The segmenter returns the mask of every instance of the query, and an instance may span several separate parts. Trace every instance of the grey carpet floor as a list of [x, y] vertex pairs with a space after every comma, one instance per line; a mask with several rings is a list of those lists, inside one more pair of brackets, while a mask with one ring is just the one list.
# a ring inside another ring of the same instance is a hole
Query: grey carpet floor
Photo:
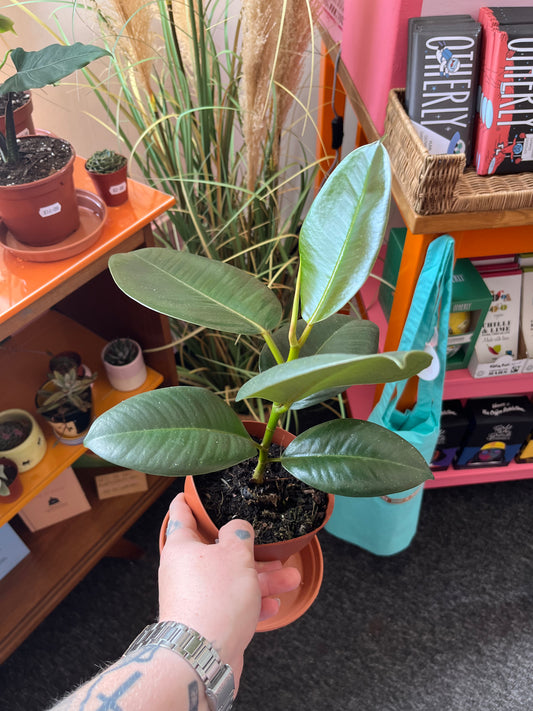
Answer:
[[[409, 549], [395, 556], [382, 559], [323, 532], [320, 536], [325, 568], [324, 582], [317, 600], [306, 615], [284, 629], [256, 635], [248, 649], [239, 696], [234, 706], [237, 711], [282, 711], [289, 709], [361, 711], [527, 711], [533, 710], [533, 480], [502, 484], [461, 487], [425, 492], [418, 532]], [[94, 674], [99, 666], [115, 659], [144, 625], [152, 622], [157, 612], [157, 532], [173, 492], [169, 492], [134, 525], [128, 537], [144, 546], [147, 554], [137, 562], [105, 558], [0, 668], [0, 711], [40, 711], [65, 692]]]

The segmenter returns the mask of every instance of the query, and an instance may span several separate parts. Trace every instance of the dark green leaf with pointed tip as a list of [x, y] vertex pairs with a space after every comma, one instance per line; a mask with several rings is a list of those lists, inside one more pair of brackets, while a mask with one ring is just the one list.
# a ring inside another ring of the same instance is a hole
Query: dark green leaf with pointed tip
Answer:
[[11, 58], [17, 70], [16, 74], [8, 78], [0, 87], [0, 94], [39, 88], [54, 84], [71, 74], [75, 71], [84, 67], [94, 60], [104, 56], [111, 56], [109, 52], [101, 47], [77, 42], [72, 45], [53, 44], [36, 51], [27, 52], [20, 47], [13, 50], [11, 54]]
[[283, 466], [296, 477], [318, 489], [337, 495], [363, 497], [381, 496], [407, 490], [433, 477], [424, 459], [418, 450], [397, 434], [375, 424], [359, 420], [346, 419], [327, 422], [312, 428], [300, 435], [285, 449], [282, 459]]
[[301, 282], [301, 303], [302, 317], [309, 323], [316, 323], [339, 311], [365, 283], [377, 256], [388, 221], [391, 177], [388, 155], [380, 141], [360, 147], [346, 156], [328, 179], [313, 202], [303, 223], [299, 239]]
[[238, 417], [226, 403], [211, 392], [198, 388], [181, 386], [160, 389], [131, 397], [98, 417], [91, 427], [85, 439], [85, 445], [104, 459], [118, 465], [152, 474], [167, 476], [180, 476], [202, 474], [220, 470], [254, 456], [257, 450]]
[[328, 388], [345, 388], [358, 384], [373, 384], [398, 381], [411, 377], [429, 365], [432, 357], [422, 351], [400, 351], [366, 356], [356, 356], [341, 354], [323, 354], [299, 359], [278, 365], [254, 377], [242, 386], [237, 395], [237, 401], [247, 398], [260, 397], [287, 406]]
[[155, 248], [147, 248], [124, 254], [113, 255], [110, 259], [109, 267], [115, 282], [128, 296], [155, 311], [193, 324], [236, 334], [256, 334], [264, 330], [270, 331], [278, 325], [281, 319], [281, 306], [274, 293], [255, 277], [230, 265], [186, 252]]

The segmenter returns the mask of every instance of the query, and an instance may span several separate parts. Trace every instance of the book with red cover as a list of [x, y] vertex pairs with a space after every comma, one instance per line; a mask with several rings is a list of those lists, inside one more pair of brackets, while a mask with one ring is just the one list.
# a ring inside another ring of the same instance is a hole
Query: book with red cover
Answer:
[[484, 43], [480, 82], [479, 102], [475, 133], [475, 164], [477, 173], [481, 175], [506, 174], [533, 170], [533, 8], [513, 7], [481, 7], [478, 19], [483, 28]]

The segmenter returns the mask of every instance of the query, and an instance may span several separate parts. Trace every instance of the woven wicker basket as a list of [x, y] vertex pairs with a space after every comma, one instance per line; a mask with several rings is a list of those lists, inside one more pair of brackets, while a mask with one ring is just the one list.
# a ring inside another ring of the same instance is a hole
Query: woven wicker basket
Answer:
[[430, 155], [422, 144], [405, 111], [403, 89], [392, 89], [389, 95], [385, 125], [384, 143], [389, 153], [394, 173], [414, 211], [421, 215], [440, 214], [454, 212], [471, 212], [527, 208], [533, 207], [533, 173], [527, 173], [499, 176], [479, 176], [471, 166], [465, 170], [465, 155]]

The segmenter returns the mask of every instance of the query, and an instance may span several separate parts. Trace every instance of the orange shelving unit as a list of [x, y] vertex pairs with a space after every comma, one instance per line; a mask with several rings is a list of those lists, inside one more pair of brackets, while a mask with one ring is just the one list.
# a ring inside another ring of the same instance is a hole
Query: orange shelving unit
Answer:
[[[93, 387], [95, 416], [136, 392], [178, 383], [172, 348], [146, 354], [148, 378], [139, 390], [128, 393], [115, 391], [108, 382], [100, 359], [101, 351], [107, 341], [116, 336], [127, 335], [139, 341], [145, 350], [171, 343], [170, 329], [167, 319], [127, 299], [113, 283], [107, 268], [109, 255], [154, 245], [150, 223], [173, 205], [174, 198], [129, 179], [129, 201], [118, 207], [110, 208], [97, 241], [78, 255], [52, 262], [25, 262], [0, 245], [0, 368], [3, 375], [0, 393], [0, 410], [17, 407], [28, 410], [38, 419], [47, 439], [47, 454], [36, 467], [20, 475], [23, 489], [22, 497], [9, 504], [0, 504], [0, 525], [9, 522], [30, 549], [30, 554], [0, 581], [0, 597], [9, 611], [0, 621], [0, 662], [4, 660], [107, 552], [124, 545], [123, 536], [140, 515], [162, 494], [172, 481], [158, 477], [148, 477], [148, 491], [101, 500], [97, 498], [93, 471], [79, 471], [78, 475], [91, 505], [90, 511], [34, 533], [28, 531], [16, 515], [24, 506], [85, 452], [83, 444], [70, 446], [57, 443], [48, 424], [35, 413], [34, 394], [47, 377], [49, 353], [65, 350], [77, 350], [88, 367], [99, 375]], [[90, 180], [83, 170], [83, 159], [78, 158], [75, 169], [76, 188], [92, 191]]]
[[[386, 322], [377, 303], [377, 286], [370, 279], [365, 289], [370, 319], [378, 323], [383, 333], [380, 344], [382, 350], [395, 350], [398, 346], [418, 278], [425, 259], [427, 249], [432, 240], [443, 234], [449, 234], [455, 238], [455, 258], [465, 258], [533, 251], [533, 207], [511, 210], [507, 210], [421, 215], [415, 212], [395, 177], [392, 164], [393, 177], [392, 186], [393, 197], [407, 229], [407, 233], [389, 321]], [[444, 393], [445, 399], [508, 394], [533, 393], [533, 375], [523, 375], [474, 379], [466, 370], [447, 372]], [[434, 481], [425, 483], [427, 488], [533, 477], [533, 465], [513, 464], [499, 469], [457, 470], [436, 473]], [[380, 137], [350, 75], [341, 60], [338, 64], [338, 76], [344, 92], [358, 119], [358, 144], [376, 140]], [[356, 388], [347, 394], [353, 416], [366, 417], [369, 413], [375, 398], [375, 391], [370, 388]], [[323, 28], [322, 33], [323, 43], [322, 76], [331, 76], [339, 48]], [[331, 83], [325, 83], [320, 86], [319, 107], [331, 106]]]

